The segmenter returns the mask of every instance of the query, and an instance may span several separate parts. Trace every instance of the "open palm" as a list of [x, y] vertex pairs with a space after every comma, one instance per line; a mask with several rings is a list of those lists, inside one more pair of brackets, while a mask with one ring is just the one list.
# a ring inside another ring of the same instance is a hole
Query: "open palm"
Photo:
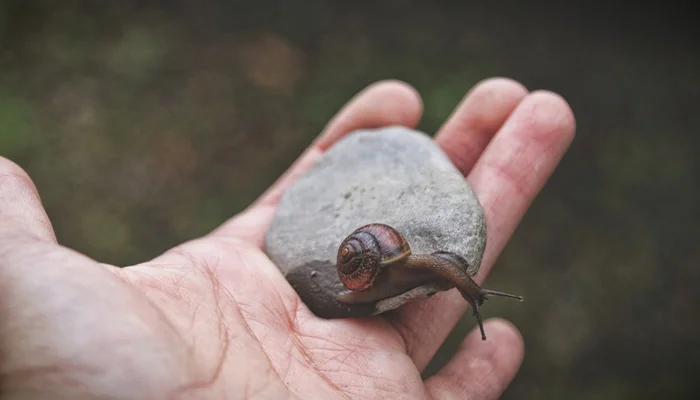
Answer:
[[[283, 190], [339, 138], [357, 129], [396, 125], [415, 127], [421, 117], [421, 100], [412, 88], [400, 82], [386, 81], [369, 86], [348, 103], [286, 174], [252, 206], [208, 235], [181, 245], [148, 262], [124, 268], [102, 264], [58, 244], [32, 181], [23, 170], [0, 157], [0, 386], [2, 394], [13, 398], [92, 398], [139, 399], [192, 398], [232, 399], [335, 398], [497, 398], [515, 375], [523, 355], [522, 341], [515, 327], [499, 319], [486, 322], [487, 342], [473, 331], [447, 366], [425, 382], [420, 374], [466, 309], [467, 304], [455, 290], [437, 294], [429, 300], [413, 302], [383, 315], [365, 319], [321, 320], [309, 311], [260, 247]], [[436, 135], [436, 140], [468, 179], [485, 209], [488, 229], [487, 251], [477, 281], [481, 282], [529, 205], [548, 178], [574, 136], [574, 118], [565, 100], [549, 92], [527, 92], [521, 85], [506, 79], [489, 79], [473, 88]]]

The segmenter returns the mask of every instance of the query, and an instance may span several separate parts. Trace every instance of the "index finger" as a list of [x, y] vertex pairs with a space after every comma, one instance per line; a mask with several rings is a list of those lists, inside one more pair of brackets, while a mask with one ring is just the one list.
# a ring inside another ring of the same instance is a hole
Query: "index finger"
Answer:
[[212, 233], [235, 236], [258, 245], [262, 245], [263, 236], [273, 217], [275, 209], [283, 193], [298, 177], [309, 169], [327, 149], [347, 134], [360, 129], [369, 129], [392, 125], [398, 125], [413, 128], [418, 124], [422, 115], [422, 102], [416, 90], [408, 84], [394, 80], [379, 82], [369, 86], [351, 99], [330, 121], [319, 136], [279, 179], [248, 209], [225, 223]]

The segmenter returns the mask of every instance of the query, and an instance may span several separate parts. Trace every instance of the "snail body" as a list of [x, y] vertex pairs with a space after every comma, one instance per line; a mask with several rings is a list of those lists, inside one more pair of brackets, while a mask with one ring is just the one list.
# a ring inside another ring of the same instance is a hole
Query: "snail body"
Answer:
[[413, 254], [407, 240], [394, 228], [386, 224], [374, 223], [359, 227], [342, 241], [338, 249], [336, 264], [339, 280], [349, 290], [336, 296], [337, 301], [347, 304], [357, 304], [373, 302], [400, 294], [427, 281], [440, 282], [446, 289], [456, 287], [467, 302], [471, 305], [480, 328], [483, 340], [486, 339], [480, 312], [480, 307], [489, 295], [513, 298], [522, 301], [523, 297], [482, 288], [471, 277], [476, 271], [470, 271], [468, 263], [463, 257], [451, 252], [436, 252], [429, 254]]

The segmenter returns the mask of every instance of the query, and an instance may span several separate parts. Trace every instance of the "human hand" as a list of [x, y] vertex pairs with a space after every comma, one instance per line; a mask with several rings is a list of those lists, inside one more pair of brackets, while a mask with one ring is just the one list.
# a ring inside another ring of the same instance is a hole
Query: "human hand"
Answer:
[[[371, 85], [347, 104], [288, 172], [251, 206], [208, 235], [176, 247], [150, 261], [124, 268], [102, 264], [58, 244], [31, 179], [17, 165], [0, 157], [0, 387], [3, 394], [14, 399], [28, 398], [79, 399], [249, 398], [276, 399], [300, 397], [318, 399], [353, 398], [497, 398], [513, 378], [523, 357], [522, 338], [513, 326], [501, 320], [486, 321], [488, 340], [482, 341], [477, 329], [471, 332], [451, 361], [437, 374], [424, 381], [421, 373], [468, 306], [456, 290], [439, 293], [428, 300], [413, 302], [386, 314], [365, 319], [323, 320], [312, 315], [260, 247], [283, 190], [339, 138], [357, 129], [394, 125], [417, 126], [423, 106], [414, 90], [401, 82], [389, 81]], [[467, 178], [485, 209], [488, 231], [487, 248], [477, 282], [482, 281], [528, 207], [561, 158], [574, 136], [574, 116], [565, 101], [553, 93], [541, 92], [528, 93], [521, 85], [506, 79], [490, 79], [473, 88], [436, 135], [436, 140]]]

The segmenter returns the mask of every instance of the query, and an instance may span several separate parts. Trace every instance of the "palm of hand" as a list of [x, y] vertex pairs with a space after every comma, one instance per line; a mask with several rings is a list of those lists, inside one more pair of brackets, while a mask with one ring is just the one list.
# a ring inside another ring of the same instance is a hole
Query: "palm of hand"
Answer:
[[[428, 301], [412, 303], [385, 315], [357, 320], [322, 320], [310, 313], [261, 249], [262, 239], [282, 190], [336, 140], [354, 129], [394, 124], [414, 126], [420, 117], [420, 103], [412, 89], [393, 81], [371, 86], [351, 101], [328, 126], [323, 134], [282, 179], [255, 204], [207, 236], [179, 246], [148, 262], [122, 269], [98, 263], [57, 244], [34, 189], [24, 172], [7, 161], [0, 162], [0, 214], [2, 221], [0, 252], [0, 343], [9, 344], [0, 363], [4, 393], [29, 396], [49, 392], [68, 398], [285, 398], [289, 397], [332, 398], [406, 398], [497, 397], [513, 377], [522, 358], [522, 341], [513, 327], [499, 320], [487, 324], [488, 342], [473, 332], [453, 360], [435, 376], [423, 381], [421, 372], [466, 308], [458, 293], [440, 293]], [[514, 82], [500, 79], [487, 81], [474, 88], [435, 138], [469, 179], [485, 207], [489, 229], [488, 249], [478, 281], [482, 279], [537, 191], [541, 188], [573, 137], [573, 119], [568, 107], [559, 97], [548, 93], [529, 94]]]

